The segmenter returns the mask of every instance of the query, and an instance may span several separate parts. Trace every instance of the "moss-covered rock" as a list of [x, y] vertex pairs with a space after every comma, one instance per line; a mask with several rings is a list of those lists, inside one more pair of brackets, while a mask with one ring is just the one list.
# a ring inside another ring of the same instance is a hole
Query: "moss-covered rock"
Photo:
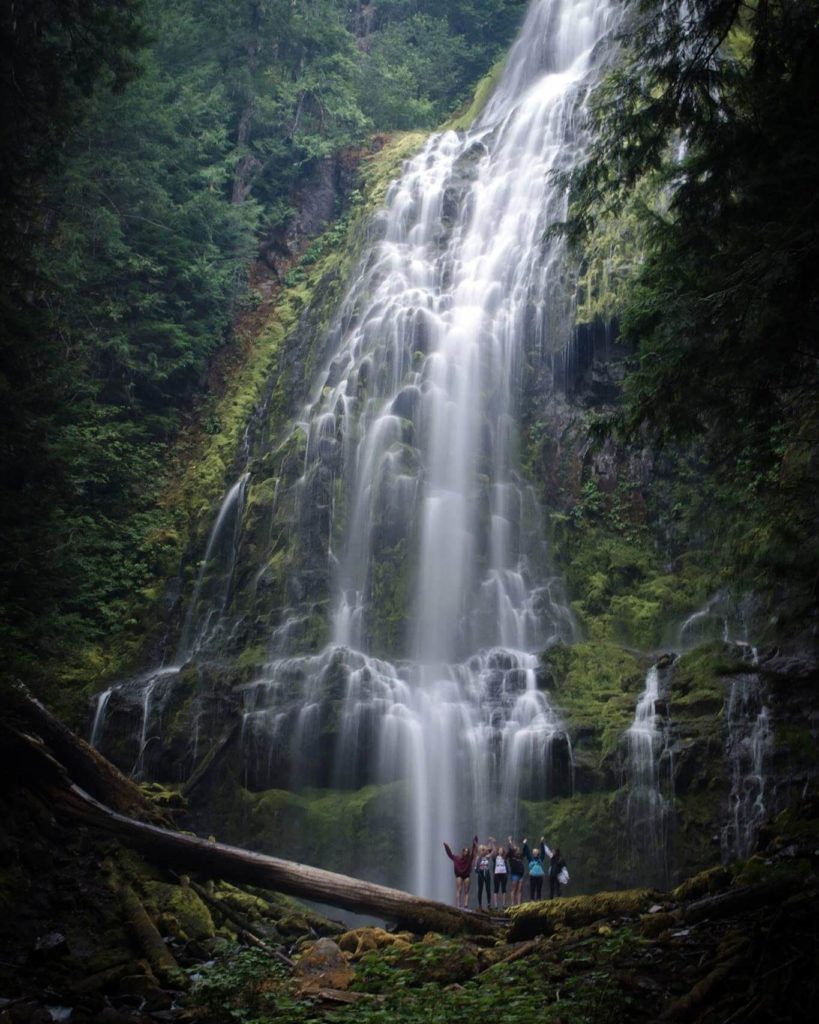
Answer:
[[624, 732], [632, 720], [637, 699], [641, 691], [645, 673], [644, 662], [632, 653], [611, 642], [588, 641], [570, 646], [558, 645], [547, 650], [542, 657], [543, 670], [549, 686], [553, 703], [567, 722], [572, 736], [573, 755], [578, 769], [576, 783], [582, 789], [599, 788], [602, 780], [600, 770], [615, 751]]
[[647, 911], [656, 898], [656, 893], [650, 890], [627, 890], [619, 892], [601, 892], [591, 896], [581, 896], [526, 903], [509, 909], [508, 914], [512, 921], [509, 939], [513, 941], [529, 938], [539, 934], [550, 935], [558, 925], [575, 928], [611, 918], [637, 918]]
[[625, 828], [617, 793], [610, 791], [602, 791], [542, 802], [522, 802], [524, 832], [531, 842], [538, 842], [542, 834], [551, 848], [559, 847], [570, 871], [571, 881], [564, 891], [568, 893], [590, 893], [617, 887], [621, 882], [617, 860], [618, 836]]
[[241, 843], [254, 849], [361, 878], [370, 878], [392, 885], [399, 885], [403, 868], [402, 858], [398, 854], [405, 824], [403, 784], [371, 785], [358, 790], [308, 790], [300, 793], [284, 790], [248, 791], [231, 775], [225, 775], [215, 787], [199, 797], [207, 802], [201, 811], [217, 830], [220, 840]]
[[215, 927], [209, 909], [193, 889], [188, 885], [175, 885], [153, 881], [146, 881], [143, 886], [146, 894], [146, 905], [166, 935], [170, 935], [182, 941], [194, 940], [199, 941], [211, 938], [215, 935]]

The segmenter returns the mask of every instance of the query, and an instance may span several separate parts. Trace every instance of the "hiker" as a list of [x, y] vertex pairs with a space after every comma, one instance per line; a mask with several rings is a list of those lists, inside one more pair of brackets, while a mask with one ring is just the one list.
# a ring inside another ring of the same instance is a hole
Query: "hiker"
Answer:
[[511, 887], [510, 894], [510, 906], [519, 905], [522, 901], [522, 887], [525, 870], [524, 862], [521, 850], [514, 843], [511, 836], [509, 836], [507, 849], [509, 865], [509, 874]]
[[541, 849], [533, 851], [530, 848], [526, 839], [523, 840], [523, 855], [528, 864], [530, 888], [530, 900], [537, 900], [542, 899], [542, 891], [545, 874], [544, 864], [542, 852], [543, 840], [541, 840]]
[[484, 889], [486, 894], [487, 910], [491, 905], [491, 889], [492, 857], [491, 846], [484, 844], [480, 844], [474, 866], [477, 877], [477, 894], [479, 909], [482, 909], [482, 900]]
[[470, 883], [472, 866], [478, 846], [478, 838], [475, 834], [471, 848], [463, 847], [460, 856], [455, 856], [446, 841], [443, 844], [448, 857], [452, 860], [454, 866], [456, 893], [455, 903], [456, 907], [466, 909], [468, 905]]
[[541, 852], [544, 862], [548, 857], [549, 867], [550, 899], [561, 896], [561, 875], [564, 881], [568, 881], [568, 873], [565, 861], [562, 857], [559, 847], [555, 847], [553, 851], [546, 845], [544, 837], [541, 837]]
[[494, 905], [497, 909], [499, 905], [499, 893], [502, 893], [502, 906], [506, 908], [506, 900], [508, 873], [507, 856], [506, 851], [502, 846], [495, 851], [493, 862], [494, 890]]

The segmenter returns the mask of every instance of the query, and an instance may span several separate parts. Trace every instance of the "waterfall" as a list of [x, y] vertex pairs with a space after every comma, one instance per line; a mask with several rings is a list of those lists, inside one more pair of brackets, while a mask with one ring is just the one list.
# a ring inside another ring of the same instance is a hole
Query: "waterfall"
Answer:
[[373, 238], [324, 346], [331, 356], [297, 422], [307, 441], [299, 490], [302, 549], [313, 547], [311, 579], [321, 573], [320, 546], [329, 564], [332, 643], [316, 656], [299, 654], [299, 616], [295, 609], [274, 637], [275, 656], [253, 683], [245, 687], [242, 735], [249, 783], [256, 788], [403, 783], [407, 796], [407, 883], [414, 891], [446, 900], [451, 884], [440, 841], [459, 844], [479, 830], [504, 835], [515, 827], [519, 798], [541, 799], [572, 791], [572, 755], [568, 737], [539, 680], [537, 650], [574, 638], [574, 624], [546, 552], [539, 504], [519, 468], [517, 445], [520, 389], [525, 360], [564, 346], [572, 326], [562, 244], [546, 240], [549, 226], [565, 218], [567, 197], [552, 175], [571, 166], [583, 150], [583, 104], [598, 75], [619, 13], [601, 0], [534, 0], [493, 99], [470, 132], [435, 134], [391, 186]]
[[[472, 130], [435, 134], [392, 185], [371, 229], [371, 240], [327, 337], [314, 346], [329, 357], [297, 419], [277, 481], [286, 481], [282, 504], [289, 509], [287, 601], [269, 638], [269, 662], [251, 682], [240, 685], [245, 782], [254, 789], [395, 785], [405, 800], [405, 884], [419, 894], [449, 900], [452, 872], [441, 851], [443, 839], [457, 846], [478, 832], [505, 835], [516, 829], [519, 802], [572, 793], [572, 750], [564, 725], [547, 699], [537, 654], [552, 643], [575, 639], [575, 623], [551, 566], [538, 500], [521, 472], [517, 448], [521, 386], [526, 362], [563, 349], [571, 333], [571, 287], [562, 242], [549, 236], [549, 227], [566, 218], [566, 194], [554, 179], [582, 156], [584, 105], [610, 54], [621, 9], [611, 0], [533, 0], [496, 92]], [[228, 491], [210, 535], [174, 663], [225, 656], [235, 589], [235, 564], [248, 477], [244, 474]], [[144, 678], [137, 773], [154, 732], [154, 684]], [[328, 619], [330, 643], [316, 654], [310, 640], [322, 615]], [[298, 481], [292, 472], [295, 452], [303, 453]]]
[[727, 727], [726, 752], [731, 774], [731, 787], [728, 800], [728, 820], [721, 834], [721, 849], [724, 862], [751, 855], [759, 828], [772, 809], [765, 805], [769, 795], [766, 776], [773, 743], [773, 729], [763, 690], [758, 676], [749, 674], [733, 678], [725, 710]]
[[228, 490], [209, 535], [204, 557], [198, 573], [193, 595], [189, 604], [174, 661], [176, 665], [182, 665], [211, 641], [222, 625], [222, 617], [230, 601], [246, 488], [249, 474], [245, 472]]
[[664, 788], [669, 789], [673, 775], [668, 754], [667, 735], [657, 711], [657, 703], [660, 698], [661, 671], [655, 663], [648, 671], [643, 692], [637, 704], [633, 723], [627, 731], [628, 753], [628, 780], [627, 815], [629, 848], [625, 859], [632, 871], [635, 882], [666, 888], [669, 883], [669, 834], [672, 812], [672, 803], [663, 792], [663, 768], [667, 774]]

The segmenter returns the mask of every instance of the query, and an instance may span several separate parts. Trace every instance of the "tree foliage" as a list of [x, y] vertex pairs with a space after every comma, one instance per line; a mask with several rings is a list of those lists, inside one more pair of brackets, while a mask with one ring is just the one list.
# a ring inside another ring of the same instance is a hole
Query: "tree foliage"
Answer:
[[649, 428], [657, 441], [682, 441], [700, 446], [714, 474], [712, 482], [723, 541], [728, 540], [733, 571], [744, 564], [769, 581], [783, 573], [800, 573], [812, 585], [819, 562], [815, 540], [816, 474], [813, 465], [819, 431], [816, 391], [819, 350], [819, 212], [815, 182], [819, 179], [819, 72], [815, 57], [819, 43], [819, 2], [782, 0], [633, 0], [627, 17], [621, 62], [594, 99], [592, 144], [587, 163], [574, 175], [574, 227], [581, 235], [598, 219], [617, 215], [638, 182], [653, 174], [667, 197], [667, 214], [643, 208], [644, 260], [632, 283], [622, 325], [636, 352], [616, 426], [633, 439]]
[[7, 668], [56, 660], [104, 637], [127, 618], [134, 593], [170, 571], [167, 525], [156, 507], [165, 455], [216, 352], [230, 340], [231, 325], [245, 294], [247, 271], [261, 242], [285, 230], [293, 215], [295, 193], [321, 161], [342, 148], [359, 145], [372, 130], [431, 125], [459, 101], [507, 43], [522, 9], [519, 0], [372, 0], [59, 0], [13, 0], [0, 16], [4, 62], [0, 76], [3, 287], [0, 296], [0, 421], [3, 431], [0, 530], [0, 635], [12, 655]]

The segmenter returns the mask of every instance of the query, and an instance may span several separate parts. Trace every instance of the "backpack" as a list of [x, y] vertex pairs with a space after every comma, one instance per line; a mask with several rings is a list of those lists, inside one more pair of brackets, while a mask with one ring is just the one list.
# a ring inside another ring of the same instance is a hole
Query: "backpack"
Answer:
[[564, 865], [558, 875], [558, 882], [562, 885], [568, 884], [570, 880], [570, 876], [567, 867]]
[[540, 860], [532, 860], [529, 864], [529, 874], [533, 877], [544, 877], [544, 871], [543, 866]]

